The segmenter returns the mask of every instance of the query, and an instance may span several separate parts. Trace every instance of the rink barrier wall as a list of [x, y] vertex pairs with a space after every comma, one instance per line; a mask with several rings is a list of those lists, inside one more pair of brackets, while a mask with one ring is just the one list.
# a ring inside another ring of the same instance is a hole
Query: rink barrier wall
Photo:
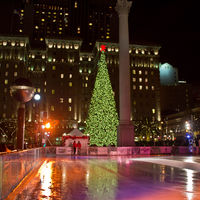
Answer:
[[[190, 148], [187, 146], [153, 146], [149, 147], [92, 147], [82, 148], [80, 152], [76, 152], [76, 154], [81, 155], [101, 156], [112, 156], [117, 155], [115, 156], [128, 155], [150, 155], [169, 154], [174, 154], [172, 155], [179, 154], [190, 154], [199, 155], [200, 151], [199, 147], [194, 147]], [[56, 147], [56, 155], [73, 155], [73, 149], [70, 147], [61, 146], [63, 147]]]
[[7, 153], [0, 154], [0, 200], [2, 200], [6, 198], [15, 188], [31, 170], [41, 164], [44, 157], [46, 157], [46, 149], [44, 148], [34, 148], [36, 149], [32, 149]]

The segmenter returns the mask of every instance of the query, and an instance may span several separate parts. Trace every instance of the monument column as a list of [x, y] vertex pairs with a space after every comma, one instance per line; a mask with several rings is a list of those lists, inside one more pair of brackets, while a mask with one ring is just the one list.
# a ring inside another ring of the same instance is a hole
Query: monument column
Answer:
[[118, 146], [134, 146], [134, 127], [130, 120], [131, 114], [130, 82], [129, 51], [129, 41], [128, 20], [128, 16], [130, 8], [132, 4], [133, 3], [126, 0], [118, 0], [115, 8], [118, 13], [119, 17], [119, 90], [120, 120], [118, 128], [118, 138], [117, 140]]

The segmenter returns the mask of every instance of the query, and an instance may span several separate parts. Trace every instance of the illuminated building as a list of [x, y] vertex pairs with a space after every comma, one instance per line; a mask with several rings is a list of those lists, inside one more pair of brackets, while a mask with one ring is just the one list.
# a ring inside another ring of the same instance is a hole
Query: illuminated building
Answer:
[[[70, 120], [84, 123], [86, 118], [92, 90], [95, 78], [96, 68], [99, 54], [98, 52], [100, 43], [96, 43], [96, 47], [93, 52], [89, 53], [80, 51], [82, 41], [74, 40], [45, 39], [47, 48], [44, 50], [29, 49], [29, 42], [28, 38], [20, 37], [0, 37], [1, 81], [1, 91], [5, 91], [1, 95], [1, 101], [2, 107], [6, 107], [0, 114], [2, 118], [10, 118], [15, 117], [13, 114], [13, 109], [7, 109], [14, 106], [13, 103], [9, 106], [10, 99], [9, 88], [17, 77], [24, 76], [31, 80], [35, 88], [35, 92], [41, 94], [40, 107], [40, 111], [48, 113], [48, 117], [60, 120]], [[131, 85], [132, 120], [141, 120], [146, 117], [160, 120], [160, 100], [159, 71], [158, 67], [159, 63], [159, 58], [158, 53], [159, 47], [136, 45], [130, 45]], [[115, 95], [117, 107], [119, 106], [118, 91], [118, 78], [119, 48], [117, 43], [106, 43], [107, 47], [107, 63], [111, 81]], [[34, 112], [35, 103], [33, 100], [28, 104], [29, 108], [29, 112]]]
[[[119, 76], [118, 70], [119, 64], [118, 25], [118, 19], [116, 11], [114, 9], [116, 2], [112, 1], [88, 0], [84, 1], [78, 0], [73, 1], [59, 0], [55, 1], [49, 0], [27, 0], [14, 2], [8, 8], [8, 12], [10, 21], [0, 37], [0, 65], [1, 73], [0, 80], [1, 82], [0, 105], [3, 109], [0, 110], [0, 118], [5, 119], [16, 118], [16, 103], [10, 96], [9, 89], [16, 78], [23, 77], [29, 78], [35, 88], [35, 92], [41, 94], [41, 100], [37, 103], [33, 100], [27, 104], [27, 120], [31, 121], [35, 120], [36, 107], [39, 106], [40, 116], [40, 120], [45, 115], [49, 118], [60, 120], [59, 129], [64, 133], [64, 129], [72, 127], [73, 123], [79, 123], [80, 126], [84, 125], [86, 119], [92, 91], [95, 79], [97, 63], [99, 58], [99, 46], [102, 42], [107, 45], [107, 64], [118, 110], [119, 104], [119, 90], [118, 86]], [[160, 120], [160, 90], [159, 67], [159, 51], [160, 47], [156, 46], [140, 45], [130, 44], [131, 94], [131, 120], [141, 120], [147, 117], [152, 119]]]

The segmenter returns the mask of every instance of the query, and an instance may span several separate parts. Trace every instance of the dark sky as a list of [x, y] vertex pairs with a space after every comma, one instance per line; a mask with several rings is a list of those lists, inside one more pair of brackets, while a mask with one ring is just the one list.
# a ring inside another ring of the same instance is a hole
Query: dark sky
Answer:
[[161, 45], [162, 47], [160, 51], [161, 59], [161, 63], [167, 62], [179, 69], [179, 80], [185, 80], [188, 82], [200, 82], [200, 74], [197, 72], [200, 66], [199, 62], [200, 42], [200, 17], [199, 6], [197, 6], [198, 0], [183, 1], [185, 0], [133, 0], [130, 15], [130, 23], [129, 28], [131, 33], [130, 39], [133, 43], [136, 41], [151, 43]]

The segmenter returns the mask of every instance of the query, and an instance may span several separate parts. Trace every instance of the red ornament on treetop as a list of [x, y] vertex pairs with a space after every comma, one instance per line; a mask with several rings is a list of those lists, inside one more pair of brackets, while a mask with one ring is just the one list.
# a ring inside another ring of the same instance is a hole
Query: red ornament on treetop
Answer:
[[106, 49], [106, 45], [101, 45], [100, 49], [101, 53], [103, 51], [104, 53]]

